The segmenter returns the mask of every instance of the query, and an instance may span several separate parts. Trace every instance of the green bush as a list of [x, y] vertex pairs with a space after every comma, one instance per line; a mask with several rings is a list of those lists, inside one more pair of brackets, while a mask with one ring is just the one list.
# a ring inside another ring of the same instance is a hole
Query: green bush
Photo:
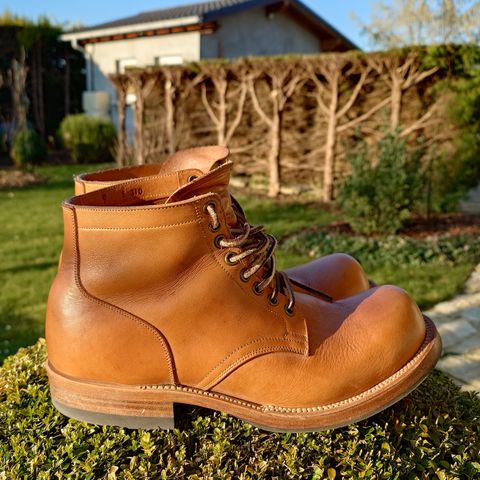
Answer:
[[78, 163], [84, 163], [107, 162], [112, 160], [112, 153], [116, 140], [116, 132], [113, 124], [110, 119], [101, 117], [94, 117], [83, 114], [74, 114], [64, 118], [60, 126], [60, 136], [63, 143], [69, 150], [73, 160]]
[[419, 239], [396, 236], [389, 236], [371, 237], [342, 234], [331, 234], [325, 231], [316, 231], [314, 232], [304, 232], [290, 237], [282, 243], [282, 247], [300, 255], [306, 255], [315, 258], [337, 252], [345, 252], [355, 257], [366, 267], [374, 267], [380, 265], [422, 265], [434, 262], [440, 264], [452, 266], [464, 263], [480, 263], [480, 237], [473, 235], [449, 235]]
[[369, 419], [341, 429], [315, 433], [287, 434], [267, 433], [229, 416], [197, 408], [182, 408], [178, 429], [168, 432], [157, 430], [148, 431], [95, 426], [68, 419], [57, 412], [51, 404], [44, 367], [45, 355], [44, 342], [40, 341], [35, 345], [7, 359], [0, 373], [0, 480], [34, 479], [38, 480], [63, 479], [95, 480], [100, 479], [220, 479], [338, 479], [342, 478], [413, 479], [474, 479], [480, 476], [479, 450], [480, 440], [480, 399], [472, 393], [460, 393], [458, 388], [442, 374], [435, 372], [415, 391], [396, 405]]
[[349, 156], [349, 161], [351, 168], [351, 173], [344, 181], [339, 191], [338, 202], [347, 220], [355, 231], [362, 233], [395, 233], [407, 222], [422, 196], [424, 181], [421, 164], [422, 153], [420, 148], [409, 150], [405, 139], [400, 138], [397, 134], [388, 133], [378, 144], [378, 153], [376, 161], [372, 161], [368, 147], [363, 141]]
[[42, 139], [33, 129], [26, 128], [17, 132], [13, 140], [11, 154], [15, 164], [19, 167], [27, 167], [37, 165], [45, 161], [47, 154], [45, 145]]

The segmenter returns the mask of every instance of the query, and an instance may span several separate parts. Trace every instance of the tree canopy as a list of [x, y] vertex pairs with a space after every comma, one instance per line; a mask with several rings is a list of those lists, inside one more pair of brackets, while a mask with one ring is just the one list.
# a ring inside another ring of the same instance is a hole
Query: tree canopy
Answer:
[[363, 32], [375, 47], [385, 49], [416, 45], [448, 44], [453, 43], [478, 43], [480, 39], [480, 1], [466, 0], [392, 0], [388, 2], [381, 0], [373, 3], [371, 17], [369, 23], [363, 23], [356, 17], [362, 28]]

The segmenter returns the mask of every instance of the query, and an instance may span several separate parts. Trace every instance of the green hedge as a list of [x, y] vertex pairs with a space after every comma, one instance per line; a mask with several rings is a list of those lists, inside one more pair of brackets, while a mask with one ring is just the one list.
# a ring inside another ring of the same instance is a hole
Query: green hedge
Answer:
[[446, 265], [456, 265], [466, 262], [480, 262], [480, 237], [469, 234], [434, 236], [423, 239], [419, 239], [400, 236], [366, 236], [330, 233], [324, 230], [303, 232], [291, 236], [285, 240], [282, 246], [299, 255], [306, 255], [315, 258], [335, 252], [346, 252], [358, 259], [364, 266], [370, 267], [383, 264], [410, 265], [422, 265], [435, 262]]
[[348, 427], [318, 433], [284, 434], [267, 433], [229, 416], [197, 408], [181, 407], [179, 428], [169, 432], [156, 430], [150, 431], [94, 426], [65, 418], [51, 406], [44, 367], [45, 355], [44, 341], [40, 340], [37, 344], [8, 358], [0, 372], [0, 479], [79, 479], [83, 480], [104, 479], [261, 479], [332, 479], [336, 478], [427, 479], [480, 478], [479, 448], [480, 444], [480, 399], [472, 393], [460, 393], [458, 388], [442, 374], [435, 372], [413, 393], [396, 405], [370, 419]]

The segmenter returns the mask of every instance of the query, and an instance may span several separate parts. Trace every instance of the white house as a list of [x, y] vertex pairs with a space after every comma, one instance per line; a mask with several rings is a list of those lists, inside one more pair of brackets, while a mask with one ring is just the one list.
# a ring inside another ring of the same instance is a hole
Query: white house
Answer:
[[84, 96], [84, 109], [90, 113], [112, 114], [115, 119], [114, 105], [115, 95], [114, 89], [108, 78], [109, 74], [122, 72], [129, 66], [165, 65], [214, 58], [234, 58], [243, 56], [312, 53], [327, 51], [343, 51], [358, 48], [352, 42], [299, 0], [218, 0], [146, 12], [62, 35], [62, 40], [71, 42], [73, 46], [84, 51], [87, 64], [87, 92], [92, 92]]

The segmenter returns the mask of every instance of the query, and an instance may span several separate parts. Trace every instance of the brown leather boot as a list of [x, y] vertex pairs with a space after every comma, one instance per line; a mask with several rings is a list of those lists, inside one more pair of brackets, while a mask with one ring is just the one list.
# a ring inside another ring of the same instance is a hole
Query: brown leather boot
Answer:
[[[212, 146], [188, 149], [180, 151], [168, 158], [165, 163], [136, 166], [112, 169], [78, 175], [74, 178], [76, 195], [86, 193], [134, 179], [152, 176], [158, 176], [179, 173], [179, 183], [174, 184], [175, 188], [205, 174], [228, 157], [229, 151], [227, 147]], [[348, 297], [363, 292], [375, 284], [369, 281], [361, 265], [352, 256], [342, 253], [335, 253], [286, 270], [287, 275], [294, 285], [295, 290], [316, 295], [320, 292], [327, 295], [336, 300]], [[236, 216], [242, 223], [246, 221], [246, 217], [238, 202], [232, 199]], [[182, 170], [189, 173], [181, 175]]]
[[385, 285], [337, 302], [294, 291], [286, 275], [275, 271], [274, 252], [275, 240], [261, 229], [245, 224], [237, 229], [230, 226], [233, 214], [227, 189], [232, 164], [228, 163], [185, 185], [181, 179], [185, 172], [136, 180], [72, 198], [63, 203], [65, 232], [63, 257], [48, 300], [46, 331], [48, 358], [47, 368], [53, 402], [65, 415], [95, 423], [137, 427], [173, 427], [173, 403], [185, 403], [224, 411], [264, 428], [279, 431], [307, 431], [341, 426], [368, 417], [397, 401], [414, 388], [434, 366], [440, 354], [441, 343], [432, 321], [423, 317], [415, 304], [402, 289]]

